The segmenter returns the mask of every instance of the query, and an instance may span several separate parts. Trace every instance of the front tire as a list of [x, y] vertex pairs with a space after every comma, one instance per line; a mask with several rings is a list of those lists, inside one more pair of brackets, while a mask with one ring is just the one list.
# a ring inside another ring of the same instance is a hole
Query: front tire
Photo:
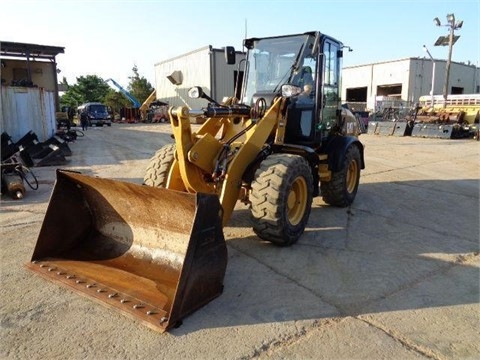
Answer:
[[351, 205], [355, 199], [359, 184], [361, 163], [361, 157], [359, 148], [353, 145], [348, 148], [343, 161], [342, 168], [338, 171], [332, 173], [332, 179], [328, 182], [321, 182], [320, 186], [322, 198], [327, 204], [340, 207], [345, 207]]
[[175, 153], [176, 149], [175, 144], [169, 144], [159, 149], [151, 159], [146, 171], [144, 178], [144, 185], [148, 185], [148, 186], [165, 188], [167, 184], [168, 176], [172, 165], [175, 159]]
[[289, 154], [273, 154], [263, 161], [255, 174], [255, 179], [252, 183], [250, 199], [251, 203], [251, 215], [254, 232], [261, 238], [281, 246], [289, 246], [296, 242], [303, 233], [311, 211], [313, 187], [313, 178], [311, 169], [306, 160], [301, 156]]

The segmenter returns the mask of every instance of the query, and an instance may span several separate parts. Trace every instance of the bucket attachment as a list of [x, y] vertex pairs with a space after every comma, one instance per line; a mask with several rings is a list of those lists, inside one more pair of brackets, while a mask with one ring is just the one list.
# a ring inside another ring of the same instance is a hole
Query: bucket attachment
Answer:
[[140, 321], [151, 328], [161, 332], [180, 323], [181, 319], [221, 294], [227, 261], [227, 251], [222, 229], [222, 210], [217, 195], [199, 193], [193, 194], [88, 176], [73, 172], [57, 170], [57, 178], [31, 261], [26, 266], [37, 273], [63, 286], [68, 287]]
[[72, 152], [66, 141], [59, 136], [55, 135], [54, 135], [42, 144], [47, 145], [47, 146], [51, 144], [55, 145], [59, 147], [64, 156], [72, 156]]
[[42, 144], [38, 152], [33, 153], [29, 150], [32, 148], [28, 148], [27, 151], [31, 157], [31, 158], [35, 159], [34, 163], [36, 167], [47, 166], [57, 166], [66, 164], [68, 162], [63, 153], [61, 149], [57, 145], [49, 144], [47, 147]]
[[375, 135], [380, 135], [389, 136], [393, 134], [395, 127], [395, 122], [388, 121], [384, 121], [382, 122], [378, 122], [376, 127], [375, 130]]
[[393, 136], [397, 136], [399, 137], [406, 136], [410, 136], [412, 132], [413, 125], [411, 122], [407, 121], [396, 121], [393, 133]]
[[451, 125], [444, 125], [429, 123], [416, 123], [412, 131], [412, 137], [437, 138], [441, 138], [448, 139], [452, 138], [452, 134], [453, 126]]

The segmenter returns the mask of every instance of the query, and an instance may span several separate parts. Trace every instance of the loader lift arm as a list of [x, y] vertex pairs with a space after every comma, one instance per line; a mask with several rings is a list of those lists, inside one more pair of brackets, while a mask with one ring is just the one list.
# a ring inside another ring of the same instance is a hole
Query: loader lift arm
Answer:
[[[247, 106], [220, 106], [208, 107], [200, 111], [190, 110], [185, 106], [170, 110], [172, 129], [175, 140], [177, 153], [177, 160], [173, 167], [167, 188], [184, 188], [187, 192], [196, 193], [217, 193], [223, 208], [223, 227], [228, 222], [239, 196], [242, 185], [242, 180], [247, 168], [257, 157], [264, 147], [268, 139], [278, 124], [281, 106], [285, 103], [280, 96], [259, 120], [250, 118], [251, 109]], [[193, 133], [190, 124], [191, 115], [201, 115], [208, 116], [208, 120], [197, 133]], [[218, 179], [212, 178], [210, 182], [205, 182], [205, 172], [214, 174], [217, 164], [220, 168], [220, 173], [225, 174]], [[223, 127], [221, 140], [217, 142], [212, 135], [217, 133]]]

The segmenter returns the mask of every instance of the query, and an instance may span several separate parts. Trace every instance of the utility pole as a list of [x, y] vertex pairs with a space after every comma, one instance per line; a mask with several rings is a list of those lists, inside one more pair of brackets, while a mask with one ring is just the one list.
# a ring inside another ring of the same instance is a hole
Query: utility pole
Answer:
[[448, 24], [442, 25], [438, 17], [434, 18], [434, 23], [438, 26], [445, 26], [449, 27], [449, 36], [442, 36], [438, 38], [434, 45], [437, 46], [449, 46], [448, 56], [446, 65], [445, 76], [445, 80], [443, 90], [444, 103], [443, 106], [445, 108], [447, 104], [448, 93], [449, 83], [449, 78], [453, 46], [460, 36], [455, 36], [454, 31], [461, 28], [463, 24], [463, 21], [455, 22], [455, 16], [453, 13], [446, 16]]
[[431, 108], [433, 111], [434, 107], [434, 95], [435, 77], [435, 71], [436, 64], [434, 59], [425, 44], [423, 47], [424, 51], [426, 51], [432, 62], [432, 76], [431, 95]]

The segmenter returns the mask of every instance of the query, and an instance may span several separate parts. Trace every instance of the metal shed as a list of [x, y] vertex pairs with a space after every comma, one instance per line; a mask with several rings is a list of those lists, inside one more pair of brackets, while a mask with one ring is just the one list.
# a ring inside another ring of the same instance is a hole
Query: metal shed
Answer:
[[[243, 75], [243, 67], [240, 67], [242, 71], [239, 72], [240, 61], [246, 57], [242, 52], [236, 52], [236, 65], [227, 65], [224, 55], [224, 49], [216, 49], [209, 45], [207, 46], [190, 52], [155, 64], [156, 92], [157, 99], [167, 103], [171, 106], [181, 106], [186, 105], [192, 108], [200, 108], [206, 105], [205, 99], [192, 99], [188, 98], [188, 90], [194, 86], [201, 86], [207, 95], [220, 103], [224, 97], [229, 97], [235, 95], [235, 86], [239, 75], [240, 77], [240, 84]], [[182, 81], [180, 85], [175, 85], [167, 78], [175, 72], [181, 75]]]
[[55, 110], [59, 108], [56, 56], [64, 51], [64, 47], [12, 42], [0, 42], [1, 75], [0, 116], [1, 132], [6, 131], [15, 142], [31, 130], [36, 133], [40, 141], [44, 141], [53, 135], [56, 129]]

